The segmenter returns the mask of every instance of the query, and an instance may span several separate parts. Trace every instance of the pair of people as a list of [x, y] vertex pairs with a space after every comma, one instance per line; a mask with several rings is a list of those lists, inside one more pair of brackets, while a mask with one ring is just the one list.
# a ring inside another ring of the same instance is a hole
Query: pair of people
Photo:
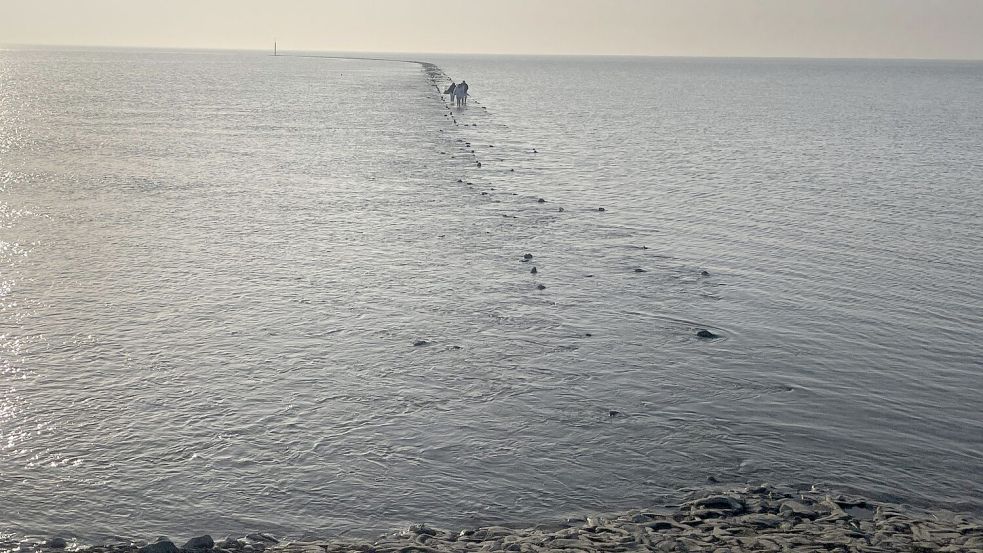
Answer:
[[469, 86], [464, 80], [459, 84], [451, 83], [444, 93], [449, 95], [450, 100], [457, 106], [460, 107], [467, 104], [468, 90]]

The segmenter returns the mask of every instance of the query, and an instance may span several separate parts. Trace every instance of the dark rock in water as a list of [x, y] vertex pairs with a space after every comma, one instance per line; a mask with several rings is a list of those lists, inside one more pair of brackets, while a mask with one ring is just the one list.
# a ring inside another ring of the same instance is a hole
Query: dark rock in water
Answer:
[[252, 533], [247, 535], [246, 538], [255, 541], [259, 542], [274, 543], [279, 543], [279, 540], [271, 535], [266, 533], [261, 532], [259, 533]]
[[600, 207], [596, 210], [599, 212], [603, 212], [607, 210], [606, 209], [602, 207]]
[[414, 346], [417, 347], [429, 345], [430, 342], [429, 342], [425, 340], [419, 340], [413, 343]]
[[215, 544], [213, 538], [209, 535], [202, 535], [204, 536], [195, 537], [191, 539], [182, 546], [182, 549], [187, 551], [202, 550], [209, 550], [213, 548]]
[[536, 201], [538, 201], [538, 203], [546, 203], [546, 200], [544, 198], [540, 198]]
[[587, 337], [591, 337], [594, 335], [591, 333], [586, 333], [585, 336]]
[[708, 271], [704, 270], [700, 273], [703, 277], [710, 276], [710, 274]]
[[537, 274], [538, 272], [537, 268], [535, 266], [531, 268], [530, 273], [533, 274]]
[[461, 179], [458, 179], [457, 182], [458, 183], [462, 183], [465, 182]]
[[179, 553], [179, 550], [175, 544], [165, 539], [161, 539], [154, 543], [143, 546], [138, 549], [138, 553]]
[[65, 539], [59, 537], [48, 540], [46, 544], [48, 548], [55, 549], [64, 549], [67, 547], [67, 543]]
[[537, 287], [538, 290], [542, 290], [546, 289], [546, 286], [542, 284], [537, 285]]
[[436, 530], [428, 527], [424, 524], [420, 524], [418, 525], [413, 525], [409, 527], [409, 532], [419, 535], [423, 535], [434, 536], [438, 533]]
[[558, 212], [563, 212], [566, 210], [562, 207], [559, 207], [558, 210]]
[[523, 257], [525, 260], [530, 260], [533, 258], [533, 254], [529, 253], [525, 253]]
[[476, 162], [476, 166], [479, 168], [483, 167], [482, 166], [481, 162], [479, 161], [480, 162]]
[[711, 484], [715, 484], [719, 482], [715, 477], [711, 475], [706, 478], [706, 482]]
[[638, 273], [642, 273], [647, 272], [647, 271], [641, 268], [636, 268], [635, 267], [634, 272]]
[[539, 152], [535, 149], [533, 149], [532, 153], [537, 153]]
[[715, 495], [696, 500], [690, 504], [694, 509], [697, 508], [726, 511], [730, 512], [734, 514], [739, 514], [744, 512], [746, 508], [745, 504], [740, 500], [731, 496], [721, 495]]
[[514, 168], [509, 170], [511, 171], [509, 172], [514, 172]]
[[615, 417], [620, 415], [621, 414], [619, 411], [615, 410], [609, 410], [609, 417]]
[[718, 335], [708, 330], [704, 329], [697, 330], [696, 336], [700, 338], [711, 339], [720, 337]]
[[482, 196], [488, 195], [488, 192], [483, 191], [482, 190], [481, 195], [484, 195]]
[[236, 538], [228, 536], [223, 540], [216, 544], [219, 548], [231, 551], [237, 551], [243, 548], [244, 544]]

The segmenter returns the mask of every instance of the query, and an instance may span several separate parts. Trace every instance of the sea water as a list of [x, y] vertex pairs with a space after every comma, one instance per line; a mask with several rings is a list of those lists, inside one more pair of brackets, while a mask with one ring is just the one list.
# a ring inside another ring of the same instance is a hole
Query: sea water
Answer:
[[[450, 108], [418, 63], [224, 52], [11, 48], [0, 55], [0, 532], [78, 537], [88, 541], [266, 530], [284, 536], [368, 533], [418, 521], [446, 527], [547, 522], [570, 514], [668, 503], [709, 482], [811, 485], [933, 507], [983, 512], [983, 296], [978, 279], [983, 256], [983, 64], [970, 62], [397, 56], [435, 63], [453, 80], [467, 79], [472, 97], [466, 108]], [[720, 338], [696, 338], [702, 328]]]

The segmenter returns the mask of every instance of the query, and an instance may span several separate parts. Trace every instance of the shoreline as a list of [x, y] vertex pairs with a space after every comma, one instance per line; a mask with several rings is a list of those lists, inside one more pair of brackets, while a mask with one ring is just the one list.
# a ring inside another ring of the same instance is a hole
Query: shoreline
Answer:
[[523, 528], [496, 526], [448, 530], [417, 524], [370, 539], [340, 537], [297, 541], [280, 541], [277, 537], [261, 532], [216, 540], [206, 534], [178, 543], [162, 537], [151, 543], [142, 541], [95, 545], [70, 542], [56, 535], [46, 539], [14, 539], [10, 536], [0, 536], [0, 551], [37, 552], [77, 551], [91, 553], [339, 553], [344, 552], [379, 553], [431, 553], [510, 552], [529, 553], [564, 550], [576, 553], [617, 553], [633, 551], [705, 551], [719, 553], [747, 551], [858, 552], [931, 551], [960, 553], [983, 551], [983, 519], [971, 514], [917, 509], [909, 506], [831, 493], [817, 489], [801, 490], [763, 485], [718, 491], [698, 492], [680, 504], [579, 517]]

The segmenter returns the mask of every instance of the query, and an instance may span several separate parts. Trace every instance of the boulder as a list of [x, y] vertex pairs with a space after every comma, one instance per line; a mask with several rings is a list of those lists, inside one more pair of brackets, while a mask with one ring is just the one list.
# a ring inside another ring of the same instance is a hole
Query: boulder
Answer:
[[205, 535], [201, 536], [195, 537], [189, 540], [180, 548], [187, 551], [196, 551], [209, 550], [213, 548], [215, 544], [213, 538], [209, 535]]
[[779, 509], [779, 513], [784, 516], [797, 516], [803, 518], [814, 518], [819, 514], [816, 509], [811, 506], [798, 501], [790, 500], [786, 500], [781, 502]]
[[778, 528], [783, 521], [782, 517], [776, 516], [778, 515], [763, 513], [765, 514], [751, 514], [740, 517], [736, 520], [741, 524], [748, 525], [758, 529], [769, 528]]
[[238, 551], [243, 548], [244, 544], [236, 538], [228, 536], [217, 544], [217, 547], [227, 550], [232, 551]]
[[690, 503], [692, 509], [701, 509], [718, 510], [728, 512], [732, 514], [739, 514], [744, 512], [746, 508], [745, 503], [737, 498], [725, 495], [714, 495], [696, 500]]
[[419, 535], [435, 536], [437, 532], [435, 529], [429, 527], [424, 524], [420, 524], [418, 525], [413, 525], [408, 528], [409, 532], [414, 534]]
[[154, 543], [152, 543], [139, 548], [138, 553], [179, 553], [178, 547], [171, 541], [164, 539], [159, 539]]

